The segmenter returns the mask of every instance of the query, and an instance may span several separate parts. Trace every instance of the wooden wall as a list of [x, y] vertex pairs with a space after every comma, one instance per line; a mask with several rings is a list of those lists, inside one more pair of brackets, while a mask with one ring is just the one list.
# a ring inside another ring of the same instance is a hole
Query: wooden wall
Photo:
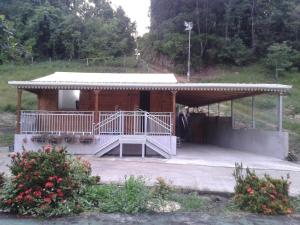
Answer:
[[58, 110], [58, 90], [41, 90], [38, 94], [38, 110], [56, 111]]
[[[121, 110], [128, 111], [133, 111], [137, 106], [139, 109], [140, 103], [140, 91], [100, 91], [99, 96], [99, 111], [115, 111], [117, 105]], [[173, 112], [172, 99], [172, 93], [169, 91], [151, 91], [150, 96], [150, 112]], [[58, 90], [42, 90], [38, 95], [38, 110], [58, 111]], [[88, 90], [82, 90], [80, 94], [79, 111], [95, 111], [95, 95], [94, 91]]]
[[168, 91], [152, 91], [150, 95], [150, 106], [151, 112], [171, 112], [173, 111], [172, 102], [172, 93]]

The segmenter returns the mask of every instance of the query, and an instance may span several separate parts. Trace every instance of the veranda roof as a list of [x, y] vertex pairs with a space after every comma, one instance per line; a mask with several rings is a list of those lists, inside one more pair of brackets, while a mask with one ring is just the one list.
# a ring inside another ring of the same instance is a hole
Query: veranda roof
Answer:
[[33, 92], [37, 92], [41, 89], [74, 90], [143, 90], [147, 91], [154, 90], [160, 90], [177, 91], [176, 99], [177, 103], [192, 106], [199, 106], [239, 98], [267, 93], [274, 94], [286, 94], [291, 90], [292, 86], [288, 85], [274, 84], [257, 84], [235, 83], [181, 83], [177, 82], [176, 77], [172, 74], [144, 74], [122, 73], [75, 73], [57, 72], [57, 73], [37, 79], [29, 81], [9, 81], [9, 84], [20, 89], [25, 89]]

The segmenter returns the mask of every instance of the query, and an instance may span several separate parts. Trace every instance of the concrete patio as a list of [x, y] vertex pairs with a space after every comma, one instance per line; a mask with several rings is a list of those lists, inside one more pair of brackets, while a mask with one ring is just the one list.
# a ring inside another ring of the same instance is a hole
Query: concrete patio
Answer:
[[266, 173], [276, 178], [286, 177], [288, 173], [292, 182], [290, 192], [293, 195], [300, 195], [300, 189], [299, 185], [300, 181], [300, 165], [274, 158], [228, 149], [207, 145], [203, 145], [185, 144], [182, 148], [178, 149], [178, 155], [170, 159], [153, 158], [127, 157], [121, 159], [117, 157], [96, 158], [92, 156], [84, 156], [91, 162], [93, 169], [93, 174], [101, 176], [101, 180], [106, 183], [111, 182], [122, 182], [126, 176], [132, 175], [137, 176], [144, 176], [149, 184], [154, 184], [156, 177], [162, 177], [177, 187], [205, 191], [233, 193], [235, 182], [232, 175], [234, 168], [236, 162], [242, 162], [245, 167], [255, 169], [258, 175], [262, 176]]
[[[271, 157], [261, 156], [244, 152], [207, 145], [184, 144], [178, 151], [178, 155], [172, 159], [150, 158], [143, 159], [139, 157], [125, 157], [121, 159], [117, 157], [111, 157], [97, 158], [91, 155], [82, 157], [91, 162], [92, 166], [93, 175], [97, 175], [101, 176], [101, 180], [106, 183], [111, 182], [122, 182], [126, 176], [132, 175], [145, 177], [148, 184], [153, 184], [157, 177], [162, 177], [175, 186], [179, 188], [193, 189], [195, 190], [213, 192], [222, 192], [233, 193], [235, 182], [232, 175], [234, 168], [236, 162], [242, 162], [243, 165], [256, 170], [257, 174], [262, 176], [266, 173], [277, 178], [286, 177], [288, 173], [292, 182], [290, 190], [291, 195], [300, 195], [300, 165]], [[8, 172], [7, 164], [9, 164], [10, 160], [7, 153], [0, 153], [0, 171]]]

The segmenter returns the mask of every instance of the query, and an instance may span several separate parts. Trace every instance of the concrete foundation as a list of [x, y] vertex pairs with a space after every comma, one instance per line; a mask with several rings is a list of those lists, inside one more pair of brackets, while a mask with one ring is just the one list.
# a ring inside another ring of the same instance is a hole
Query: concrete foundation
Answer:
[[231, 129], [231, 118], [215, 118], [209, 118], [206, 128], [206, 143], [209, 144], [216, 145], [221, 147], [235, 149], [241, 151], [252, 153], [284, 159], [288, 155], [289, 147], [289, 136], [287, 132], [273, 131], [268, 131], [253, 129]]
[[[109, 139], [116, 136], [108, 135], [96, 135], [94, 141], [89, 144], [83, 144], [79, 142], [79, 136], [76, 137], [77, 141], [72, 144], [67, 143], [63, 141], [59, 145], [67, 148], [68, 152], [72, 154], [83, 155], [93, 155], [97, 153], [102, 145], [106, 143]], [[14, 152], [20, 152], [25, 148], [26, 150], [37, 151], [49, 143], [37, 143], [32, 141], [32, 137], [37, 135], [15, 134]], [[151, 138], [158, 142], [169, 150], [168, 154], [172, 156], [176, 155], [176, 136], [151, 136]], [[126, 155], [138, 156], [141, 155], [141, 145], [129, 145], [125, 145], [125, 151]], [[150, 149], [146, 148], [146, 153], [151, 156], [156, 154]], [[109, 153], [119, 153], [119, 147], [116, 148]]]

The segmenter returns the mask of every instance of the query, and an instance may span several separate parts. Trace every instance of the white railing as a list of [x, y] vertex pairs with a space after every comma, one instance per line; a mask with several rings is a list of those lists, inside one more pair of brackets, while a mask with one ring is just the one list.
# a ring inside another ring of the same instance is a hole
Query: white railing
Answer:
[[95, 134], [105, 135], [103, 134], [122, 135], [168, 135], [168, 136], [172, 135], [172, 113], [150, 113], [142, 111], [118, 111], [116, 112], [100, 112], [99, 117], [100, 123], [95, 126]]
[[56, 111], [52, 112], [48, 111], [21, 111], [21, 117], [20, 126], [22, 134], [93, 134], [94, 130], [94, 112], [80, 112], [60, 111]]
[[95, 125], [94, 116], [94, 112], [81, 112], [59, 111], [21, 111], [21, 117], [20, 126], [22, 134], [83, 134], [110, 135], [149, 135], [172, 136], [172, 113], [152, 113], [141, 111], [126, 111], [104, 112], [99, 112], [99, 123]]

